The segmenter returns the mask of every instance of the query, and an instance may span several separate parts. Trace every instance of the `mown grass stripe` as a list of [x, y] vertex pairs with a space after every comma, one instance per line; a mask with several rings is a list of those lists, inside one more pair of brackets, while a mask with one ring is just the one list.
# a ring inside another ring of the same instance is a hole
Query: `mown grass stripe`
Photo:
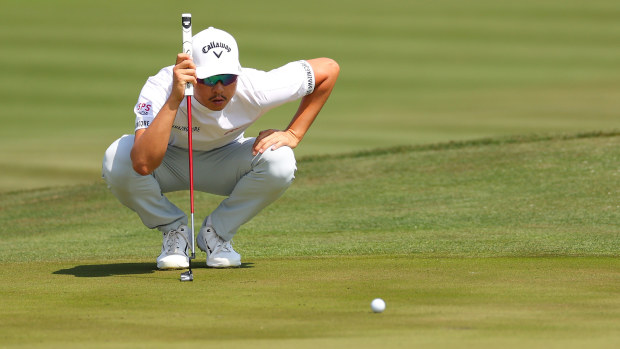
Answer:
[[340, 154], [309, 155], [301, 157], [298, 162], [310, 162], [350, 158], [355, 158], [412, 152], [427, 151], [432, 150], [437, 151], [476, 147], [490, 146], [510, 144], [518, 144], [549, 141], [556, 141], [593, 138], [608, 138], [620, 136], [620, 130], [614, 130], [612, 131], [597, 131], [580, 133], [564, 134], [539, 134], [517, 135], [502, 137], [485, 138], [462, 141], [453, 141], [429, 144], [413, 145], [404, 145]]

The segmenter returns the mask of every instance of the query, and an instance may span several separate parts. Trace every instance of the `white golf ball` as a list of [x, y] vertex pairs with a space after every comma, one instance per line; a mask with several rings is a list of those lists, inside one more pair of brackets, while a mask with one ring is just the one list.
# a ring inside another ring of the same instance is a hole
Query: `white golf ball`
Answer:
[[386, 306], [386, 305], [385, 301], [380, 298], [375, 298], [371, 303], [371, 307], [372, 311], [376, 313], [380, 313], [384, 311]]

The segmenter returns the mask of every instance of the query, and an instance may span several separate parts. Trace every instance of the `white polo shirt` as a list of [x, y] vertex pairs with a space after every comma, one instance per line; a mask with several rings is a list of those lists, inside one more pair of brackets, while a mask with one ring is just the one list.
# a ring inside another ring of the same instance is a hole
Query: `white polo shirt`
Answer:
[[[192, 122], [193, 134], [192, 143], [194, 150], [206, 151], [221, 147], [243, 137], [244, 131], [261, 116], [271, 109], [287, 102], [293, 101], [313, 92], [315, 85], [314, 73], [309, 63], [305, 61], [295, 61], [268, 72], [243, 67], [238, 79], [236, 92], [224, 109], [220, 111], [213, 111], [200, 104], [196, 99], [192, 97]], [[149, 78], [142, 89], [137, 103], [134, 110], [136, 116], [135, 123], [135, 130], [147, 128], [156, 116], [166, 101], [171, 92], [173, 77], [172, 66], [164, 68], [156, 75]], [[184, 99], [177, 112], [171, 131], [169, 145], [186, 149], [188, 148], [187, 131], [188, 127], [186, 98]]]

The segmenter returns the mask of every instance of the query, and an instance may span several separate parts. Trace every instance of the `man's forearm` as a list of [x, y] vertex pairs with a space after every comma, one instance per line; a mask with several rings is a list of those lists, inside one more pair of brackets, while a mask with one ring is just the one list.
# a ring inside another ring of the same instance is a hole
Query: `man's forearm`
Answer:
[[132, 164], [135, 171], [142, 175], [147, 175], [152, 173], [161, 163], [165, 155], [170, 137], [170, 133], [178, 107], [173, 108], [168, 101], [162, 108], [148, 128], [136, 131], [134, 143], [131, 153]]
[[327, 58], [320, 58], [307, 61], [311, 64], [315, 73], [316, 83], [315, 89], [312, 94], [305, 96], [301, 101], [298, 110], [286, 130], [290, 132], [300, 141], [312, 124], [331, 94], [337, 79], [339, 72], [339, 65], [334, 61]]
[[281, 131], [273, 129], [265, 130], [261, 131], [254, 142], [253, 149], [253, 155], [264, 152], [268, 149], [274, 150], [282, 146], [296, 147], [307, 132], [329, 97], [334, 86], [340, 70], [339, 66], [334, 60], [327, 58], [312, 59], [307, 61], [312, 66], [315, 77], [315, 88], [312, 93], [302, 98], [299, 107], [290, 123], [285, 131]]

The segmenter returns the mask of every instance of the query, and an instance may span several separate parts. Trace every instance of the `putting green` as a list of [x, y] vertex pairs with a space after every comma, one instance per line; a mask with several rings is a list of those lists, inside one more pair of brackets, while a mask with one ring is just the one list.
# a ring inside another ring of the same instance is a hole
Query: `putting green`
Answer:
[[[156, 271], [152, 260], [104, 261], [87, 263], [18, 263], [0, 271], [3, 293], [3, 315], [0, 321], [0, 334], [5, 348], [61, 347], [65, 348], [136, 347], [161, 348], [184, 345], [230, 345], [241, 348], [286, 347], [304, 348], [313, 346], [370, 348], [380, 344], [392, 348], [409, 348], [413, 346], [474, 346], [480, 348], [515, 347], [562, 348], [585, 347], [612, 348], [620, 342], [620, 299], [617, 293], [620, 280], [620, 259], [597, 257], [484, 258], [421, 258], [383, 255], [377, 256], [263, 259], [246, 260], [242, 268], [222, 270], [195, 268], [195, 282], [179, 282], [180, 271]], [[370, 300], [381, 296], [387, 303], [387, 310], [379, 315], [370, 311]]]

